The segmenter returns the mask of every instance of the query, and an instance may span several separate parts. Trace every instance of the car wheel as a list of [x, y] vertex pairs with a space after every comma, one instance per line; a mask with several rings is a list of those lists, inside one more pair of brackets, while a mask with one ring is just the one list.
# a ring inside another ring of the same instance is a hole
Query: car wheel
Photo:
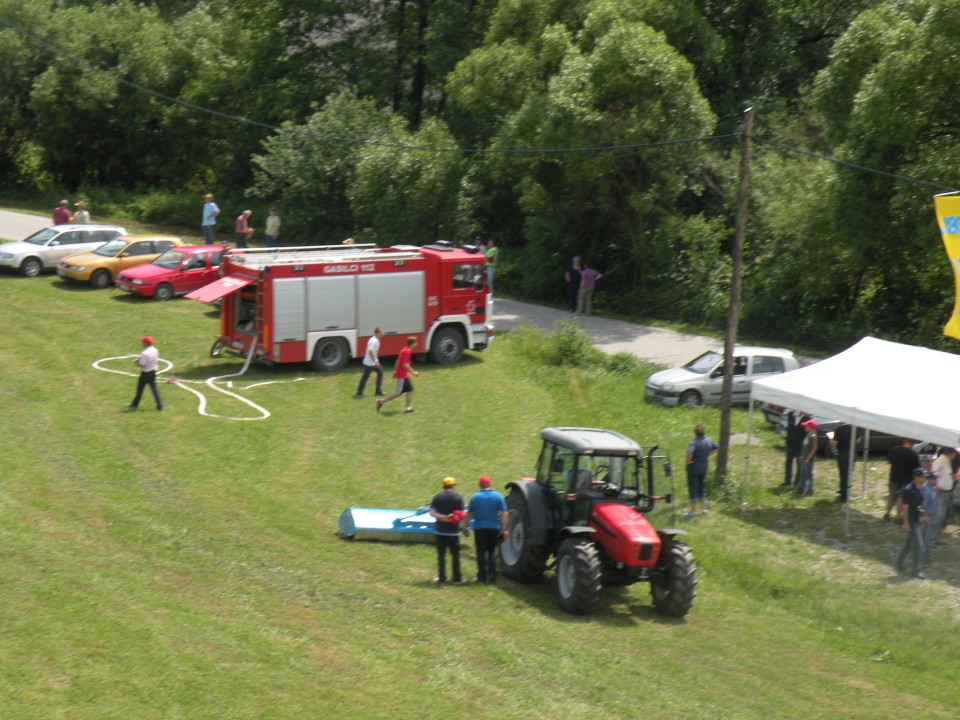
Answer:
[[111, 283], [112, 278], [109, 272], [103, 268], [94, 272], [91, 277], [89, 282], [92, 287], [96, 289], [103, 289], [108, 287]]
[[37, 257], [28, 257], [23, 260], [20, 266], [20, 271], [23, 276], [30, 277], [34, 277], [40, 274], [42, 270], [42, 263]]
[[688, 390], [681, 393], [679, 400], [680, 404], [689, 407], [693, 407], [702, 406], [703, 402], [702, 396], [696, 391], [692, 390]]
[[153, 296], [156, 301], [166, 301], [172, 298], [174, 294], [172, 286], [167, 283], [161, 283], [156, 288]]

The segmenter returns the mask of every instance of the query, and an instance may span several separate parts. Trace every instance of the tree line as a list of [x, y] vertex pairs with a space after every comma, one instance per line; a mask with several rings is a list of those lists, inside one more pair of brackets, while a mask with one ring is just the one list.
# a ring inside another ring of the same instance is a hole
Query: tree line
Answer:
[[222, 205], [280, 207], [286, 242], [320, 244], [351, 238], [383, 244], [495, 238], [502, 249], [498, 286], [532, 299], [561, 301], [564, 271], [573, 255], [582, 255], [604, 272], [597, 304], [611, 311], [723, 328], [729, 285], [741, 111], [753, 105], [757, 115], [753, 154], [741, 328], [745, 335], [832, 351], [867, 335], [950, 348], [939, 332], [952, 307], [952, 276], [941, 247], [932, 207], [933, 186], [960, 186], [957, 111], [950, 50], [960, 36], [960, 14], [949, 0], [305, 0], [295, 6], [276, 0], [45, 1], [0, 3], [0, 179], [6, 192], [83, 192], [146, 219], [198, 224], [200, 194], [212, 189]]

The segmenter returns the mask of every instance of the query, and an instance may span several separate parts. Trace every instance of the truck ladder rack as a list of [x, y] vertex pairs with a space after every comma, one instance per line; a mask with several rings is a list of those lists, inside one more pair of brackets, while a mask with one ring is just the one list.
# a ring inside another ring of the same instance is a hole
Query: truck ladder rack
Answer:
[[260, 268], [279, 265], [297, 265], [323, 263], [354, 263], [380, 261], [413, 260], [421, 258], [420, 253], [405, 249], [401, 250], [386, 248], [381, 248], [374, 244], [361, 244], [359, 245], [295, 246], [291, 247], [233, 250], [227, 252], [231, 264], [253, 268]]

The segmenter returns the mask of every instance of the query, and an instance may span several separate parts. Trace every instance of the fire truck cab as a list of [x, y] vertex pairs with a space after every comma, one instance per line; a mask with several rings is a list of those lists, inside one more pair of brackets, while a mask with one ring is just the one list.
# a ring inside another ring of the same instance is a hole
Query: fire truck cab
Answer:
[[221, 278], [186, 297], [210, 303], [220, 300], [221, 331], [211, 351], [215, 355], [225, 351], [269, 363], [310, 362], [318, 372], [341, 369], [349, 358], [362, 357], [376, 327], [383, 329], [380, 356], [397, 356], [410, 335], [417, 338], [415, 353], [428, 353], [433, 361], [443, 365], [459, 362], [464, 350], [484, 350], [492, 340], [494, 329], [492, 324], [493, 300], [486, 286], [483, 254], [473, 249], [456, 248], [443, 241], [424, 247], [408, 246], [345, 245], [231, 250], [224, 256]]

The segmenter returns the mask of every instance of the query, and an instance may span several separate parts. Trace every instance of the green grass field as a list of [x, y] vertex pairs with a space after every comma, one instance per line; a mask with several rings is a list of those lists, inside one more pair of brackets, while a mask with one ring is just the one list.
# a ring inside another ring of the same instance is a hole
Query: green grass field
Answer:
[[[655, 614], [645, 585], [605, 590], [597, 614], [584, 618], [564, 614], [555, 603], [551, 572], [537, 585], [434, 587], [435, 557], [431, 546], [354, 542], [335, 537], [338, 514], [348, 506], [415, 508], [428, 502], [444, 475], [455, 475], [468, 495], [480, 474], [491, 474], [497, 487], [534, 471], [541, 427], [552, 424], [603, 426], [669, 449], [677, 467], [696, 421], [717, 435], [716, 410], [662, 409], [642, 402], [645, 374], [544, 366], [538, 355], [545, 338], [526, 330], [498, 336], [490, 350], [449, 368], [420, 364], [414, 415], [403, 415], [399, 400], [377, 415], [371, 398], [354, 400], [359, 362], [336, 374], [318, 375], [304, 367], [252, 368], [233, 388], [271, 412], [267, 421], [231, 421], [200, 416], [196, 396], [172, 384], [161, 384], [166, 410], [158, 414], [147, 397], [137, 413], [122, 412], [136, 388], [129, 357], [103, 364], [132, 376], [100, 371], [93, 362], [138, 352], [138, 337], [149, 332], [180, 378], [198, 380], [239, 370], [239, 359], [207, 357], [218, 323], [207, 307], [186, 299], [159, 303], [64, 284], [51, 275], [30, 279], [0, 274], [0, 393], [3, 417], [0, 449], [0, 719], [87, 719], [447, 718], [956, 718], [960, 696], [958, 537], [952, 527], [925, 582], [896, 577], [889, 566], [902, 535], [881, 521], [884, 461], [870, 459], [865, 496], [854, 501], [850, 537], [845, 538], [833, 464], [819, 464], [817, 498], [801, 503], [780, 491], [781, 443], [757, 414], [746, 503], [740, 506], [743, 441], [731, 452], [735, 483], [717, 490], [710, 516], [683, 522], [699, 564], [698, 599], [682, 622]], [[256, 417], [250, 407], [195, 384], [209, 398], [208, 413]], [[748, 416], [737, 410], [733, 430], [743, 433]]]

